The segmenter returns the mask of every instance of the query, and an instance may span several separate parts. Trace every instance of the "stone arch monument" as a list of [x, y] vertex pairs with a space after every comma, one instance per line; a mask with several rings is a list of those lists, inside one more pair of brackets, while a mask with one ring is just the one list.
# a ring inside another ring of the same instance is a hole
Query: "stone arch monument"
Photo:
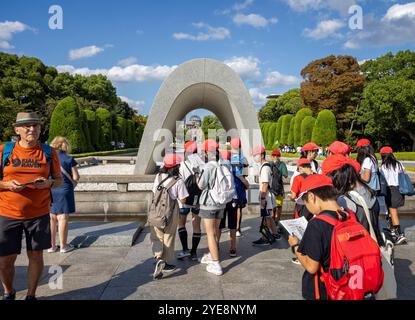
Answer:
[[226, 131], [232, 129], [243, 130], [249, 134], [249, 143], [245, 143], [247, 136], [242, 136], [242, 150], [245, 155], [250, 154], [255, 139], [262, 142], [257, 115], [250, 94], [238, 74], [229, 67], [221, 62], [209, 59], [194, 59], [181, 65], [165, 80], [155, 98], [147, 124], [144, 131], [136, 162], [135, 174], [140, 175], [153, 174], [156, 167], [153, 157], [153, 152], [158, 143], [154, 140], [155, 132], [159, 129], [167, 129], [174, 133], [176, 129], [176, 121], [184, 118], [186, 114], [196, 109], [203, 108], [213, 112], [220, 120]]

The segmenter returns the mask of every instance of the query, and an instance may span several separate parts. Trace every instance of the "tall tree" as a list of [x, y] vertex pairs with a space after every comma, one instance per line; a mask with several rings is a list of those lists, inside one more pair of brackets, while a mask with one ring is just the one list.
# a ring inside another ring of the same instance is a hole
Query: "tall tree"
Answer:
[[310, 107], [315, 114], [324, 109], [330, 110], [336, 115], [339, 139], [344, 139], [350, 130], [351, 124], [356, 116], [356, 110], [359, 105], [359, 100], [363, 91], [365, 79], [356, 58], [349, 56], [336, 56], [332, 55], [327, 57], [313, 61], [302, 70], [301, 74], [305, 81], [301, 85], [301, 94], [306, 106]]

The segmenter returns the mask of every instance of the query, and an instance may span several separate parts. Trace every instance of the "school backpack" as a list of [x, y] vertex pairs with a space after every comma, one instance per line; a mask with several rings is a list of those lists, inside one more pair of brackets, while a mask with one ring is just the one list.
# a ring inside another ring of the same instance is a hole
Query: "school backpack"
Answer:
[[[5, 167], [8, 163], [9, 160], [11, 156], [16, 143], [14, 142], [7, 142], [4, 146], [4, 148], [2, 154], [2, 159], [0, 173], [0, 179], [3, 179], [3, 172]], [[41, 144], [41, 147], [45, 155], [48, 164], [51, 171], [52, 167], [53, 159], [52, 150], [51, 146], [46, 144]]]
[[[171, 198], [168, 192], [177, 182], [179, 178], [177, 177], [172, 178], [168, 177], [161, 181], [161, 174], [158, 177], [158, 186], [152, 200], [149, 210], [148, 217], [148, 221], [149, 225], [162, 229], [166, 228], [170, 223], [175, 212], [177, 204], [177, 201]], [[168, 185], [164, 187], [163, 185], [168, 179], [172, 179], [171, 180]]]
[[[329, 223], [334, 227], [331, 244], [330, 263], [329, 269], [327, 273], [320, 266], [321, 280], [325, 285], [327, 294], [329, 300], [363, 300], [371, 294], [374, 297], [377, 292], [381, 289], [384, 279], [384, 273], [382, 267], [382, 260], [380, 248], [367, 230], [362, 225], [357, 222], [355, 215], [351, 211], [347, 212], [338, 212], [338, 219], [323, 214], [319, 215], [314, 218]], [[317, 284], [316, 289], [316, 299], [320, 298]]]
[[183, 162], [185, 166], [187, 169], [191, 174], [185, 181], [185, 185], [188, 191], [189, 195], [186, 199], [186, 205], [190, 205], [193, 206], [197, 205], [201, 192], [200, 188], [198, 187], [196, 175], [193, 172], [188, 166], [185, 161]]
[[236, 201], [238, 205], [245, 205], [247, 202], [247, 198], [245, 185], [242, 182], [236, 175], [234, 172], [235, 191], [237, 196], [237, 200]]
[[278, 165], [274, 163], [270, 164], [266, 163], [261, 167], [261, 171], [264, 166], [267, 166], [271, 168], [271, 182], [269, 186], [270, 190], [270, 192], [276, 196], [284, 195], [284, 192], [283, 177]]
[[235, 186], [233, 177], [230, 171], [227, 167], [218, 165], [215, 170], [214, 185], [209, 187], [208, 191], [214, 203], [218, 205], [224, 205], [232, 201], [235, 195]]

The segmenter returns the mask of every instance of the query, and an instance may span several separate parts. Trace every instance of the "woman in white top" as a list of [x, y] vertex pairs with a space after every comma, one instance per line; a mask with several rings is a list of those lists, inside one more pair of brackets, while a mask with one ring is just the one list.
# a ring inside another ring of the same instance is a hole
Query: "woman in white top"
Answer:
[[386, 203], [389, 211], [390, 231], [395, 244], [399, 245], [408, 242], [404, 234], [401, 230], [398, 212], [398, 208], [405, 206], [405, 197], [399, 192], [399, 174], [405, 171], [404, 167], [401, 162], [398, 161], [393, 154], [393, 149], [389, 147], [385, 147], [380, 150], [382, 161], [381, 171], [387, 181], [388, 187], [386, 199]]
[[[172, 216], [171, 220], [167, 226], [163, 229], [150, 225], [152, 247], [153, 255], [156, 260], [156, 265], [153, 275], [154, 279], [159, 279], [163, 276], [163, 272], [168, 273], [175, 271], [176, 267], [172, 264], [174, 257], [175, 236], [177, 231], [177, 226], [179, 218], [179, 208], [176, 202], [175, 208], [174, 206], [175, 211]], [[153, 187], [153, 193], [156, 194], [158, 188], [163, 187], [168, 189], [168, 194], [171, 200], [177, 200], [184, 204], [189, 195], [184, 182], [180, 177], [179, 172], [180, 163], [183, 159], [175, 154], [167, 154], [163, 160], [163, 166], [160, 170], [155, 179]], [[173, 180], [176, 180], [174, 184]]]

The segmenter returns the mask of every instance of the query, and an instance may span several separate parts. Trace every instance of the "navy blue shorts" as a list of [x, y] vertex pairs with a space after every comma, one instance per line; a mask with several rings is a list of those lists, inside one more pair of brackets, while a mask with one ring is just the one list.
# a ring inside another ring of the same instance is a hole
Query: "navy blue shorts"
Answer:
[[191, 212], [195, 215], [199, 215], [200, 210], [195, 208], [181, 208], [180, 211], [180, 215], [186, 216]]
[[25, 234], [27, 251], [41, 251], [51, 248], [50, 218], [49, 214], [37, 218], [21, 220], [0, 216], [0, 255], [2, 257], [21, 253], [23, 233]]
[[273, 211], [272, 209], [261, 209], [261, 217], [272, 217]]

